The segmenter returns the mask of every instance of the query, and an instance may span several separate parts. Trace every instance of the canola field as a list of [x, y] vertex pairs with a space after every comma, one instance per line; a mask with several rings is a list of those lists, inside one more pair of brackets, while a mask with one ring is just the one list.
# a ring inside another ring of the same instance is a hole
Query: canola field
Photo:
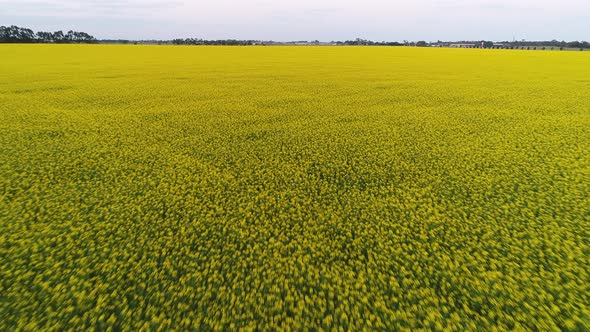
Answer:
[[506, 330], [585, 331], [590, 330], [590, 53], [575, 52], [349, 47], [228, 47], [0, 45], [0, 330], [226, 331], [241, 330], [397, 330], [502, 331]]

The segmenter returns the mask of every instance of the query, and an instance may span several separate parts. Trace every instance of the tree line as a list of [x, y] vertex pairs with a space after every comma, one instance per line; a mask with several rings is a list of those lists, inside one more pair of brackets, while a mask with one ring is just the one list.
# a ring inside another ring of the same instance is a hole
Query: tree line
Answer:
[[84, 32], [79, 32], [71, 30], [65, 33], [63, 31], [49, 32], [40, 31], [35, 33], [33, 30], [12, 25], [13, 26], [0, 26], [0, 43], [95, 43], [97, 42], [96, 38]]
[[446, 41], [444, 42], [439, 40], [435, 43], [427, 43], [423, 41], [417, 43], [416, 46], [448, 45], [449, 44], [473, 44], [479, 47], [483, 44], [483, 48], [494, 48], [494, 45], [501, 45], [505, 48], [534, 48], [551, 47], [557, 49], [571, 48], [574, 49], [580, 48], [581, 49], [590, 48], [590, 43], [586, 41], [560, 41], [556, 40], [546, 41], [527, 41], [523, 40], [519, 41], [504, 41], [496, 43], [492, 41], [479, 40], [475, 41]]
[[379, 46], [403, 46], [404, 44], [397, 42], [387, 42], [385, 41], [379, 42], [368, 40], [358, 38], [354, 40], [338, 41], [332, 41], [328, 43], [323, 43], [317, 40], [313, 41], [301, 41], [281, 42], [271, 41], [249, 40], [238, 40], [234, 39], [218, 40], [209, 40], [197, 38], [178, 38], [171, 41], [160, 41], [160, 43], [170, 43], [176, 45], [226, 45], [235, 46], [258, 45], [320, 45], [324, 44], [341, 45], [356, 45]]
[[515, 47], [531, 47], [546, 46], [558, 48], [590, 48], [590, 43], [586, 41], [572, 41], [568, 42], [564, 41], [550, 40], [552, 41], [524, 41], [502, 42], [508, 44]]
[[401, 46], [405, 45], [403, 43], [387, 41], [381, 41], [381, 42], [363, 39], [361, 38], [357, 38], [353, 40], [340, 41], [332, 42], [337, 45], [350, 45], [350, 46], [354, 45], [375, 46]]
[[237, 40], [233, 39], [221, 40], [208, 40], [196, 38], [186, 38], [182, 39], [173, 39], [171, 44], [178, 45], [221, 45], [238, 46], [255, 45], [261, 42], [253, 40]]

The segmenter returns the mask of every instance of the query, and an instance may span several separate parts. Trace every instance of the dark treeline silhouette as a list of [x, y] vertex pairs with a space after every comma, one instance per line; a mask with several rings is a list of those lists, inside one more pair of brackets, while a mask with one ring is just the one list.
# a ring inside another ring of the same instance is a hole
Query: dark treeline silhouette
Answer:
[[167, 41], [159, 41], [165, 44], [170, 43], [176, 45], [233, 45], [237, 46], [254, 45], [311, 45], [309, 46], [318, 45], [357, 45], [380, 46], [403, 46], [404, 44], [397, 42], [385, 42], [387, 41], [377, 42], [358, 38], [354, 40], [323, 42], [317, 40], [313, 41], [297, 41], [283, 42], [271, 41], [249, 40], [237, 40], [233, 39], [219, 40], [209, 40], [197, 38], [187, 38], [183, 39], [173, 39], [171, 42]]
[[12, 25], [8, 27], [4, 26], [0, 26], [0, 43], [96, 43], [97, 41], [94, 37], [84, 32], [71, 31], [71, 30], [65, 33], [63, 31], [47, 32], [40, 31], [35, 33], [33, 30]]
[[558, 49], [563, 49], [567, 48], [572, 49], [583, 49], [590, 48], [590, 43], [586, 41], [560, 41], [556, 40], [546, 41], [505, 41], [497, 42], [477, 40], [478, 41], [470, 41], [465, 40], [461, 41], [447, 41], [445, 42], [439, 41], [435, 43], [430, 43], [431, 46], [436, 45], [463, 44], [473, 44], [477, 47], [480, 48], [483, 42], [483, 48], [500, 48], [519, 49], [523, 48], [532, 49], [545, 49], [549, 48]]
[[509, 41], [502, 42], [512, 46], [517, 47], [531, 47], [540, 46], [560, 48], [590, 48], [590, 43], [586, 41], [572, 41], [568, 42], [564, 41], [550, 40], [552, 41], [519, 41], [507, 42]]
[[402, 42], [388, 41], [383, 41], [379, 42], [365, 39], [357, 38], [353, 40], [322, 42], [317, 40], [313, 41], [297, 41], [283, 42], [271, 41], [249, 40], [237, 40], [233, 39], [221, 40], [209, 40], [197, 38], [187, 38], [183, 39], [178, 39], [158, 41], [158, 44], [191, 45], [234, 45], [238, 46], [253, 45], [307, 45], [311, 46], [316, 45], [338, 45], [342, 46], [346, 45], [355, 46], [415, 46], [419, 47], [442, 46], [447, 46], [453, 44], [472, 44], [478, 48], [496, 48], [512, 48], [512, 49], [525, 47], [531, 49], [536, 47], [540, 49], [544, 47], [557, 49], [572, 48], [581, 49], [590, 48], [590, 43], [585, 41], [569, 41], [571, 42], [553, 40], [551, 41], [505, 41], [499, 42], [476, 40], [478, 41], [465, 41], [429, 42], [423, 41], [411, 42], [406, 40]]
[[253, 40], [237, 40], [233, 39], [221, 40], [208, 40], [196, 38], [186, 38], [184, 39], [176, 39], [172, 40], [172, 44], [177, 45], [225, 45], [236, 46], [255, 45], [261, 42]]
[[[335, 45], [347, 45], [354, 46], [352, 45], [373, 46], [401, 46], [405, 45], [403, 43], [387, 41], [383, 41], [379, 42], [360, 38], [356, 38], [355, 40], [337, 41], [333, 41], [329, 43]], [[318, 43], [320, 42], [315, 41]]]
[[401, 46], [405, 45], [403, 44], [404, 43], [383, 41], [379, 42], [358, 38], [354, 40], [347, 40], [343, 42], [340, 41], [332, 42], [336, 45], [355, 45], [376, 46]]

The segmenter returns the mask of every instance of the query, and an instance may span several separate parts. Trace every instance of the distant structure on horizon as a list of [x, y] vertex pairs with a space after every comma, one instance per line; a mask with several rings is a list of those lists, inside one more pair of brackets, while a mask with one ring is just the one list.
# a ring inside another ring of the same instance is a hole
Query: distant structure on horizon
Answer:
[[452, 44], [449, 44], [449, 47], [454, 48], [475, 48], [476, 46], [476, 44], [470, 43], [456, 43]]

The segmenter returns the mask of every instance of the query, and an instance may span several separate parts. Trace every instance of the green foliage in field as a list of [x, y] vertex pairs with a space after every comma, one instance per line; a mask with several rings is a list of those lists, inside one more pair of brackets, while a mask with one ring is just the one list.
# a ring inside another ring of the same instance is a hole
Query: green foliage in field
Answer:
[[275, 330], [283, 329], [468, 330], [589, 330], [590, 321], [590, 58], [587, 53], [569, 53], [397, 48], [269, 48], [1, 45], [0, 72], [0, 330], [122, 329]]

